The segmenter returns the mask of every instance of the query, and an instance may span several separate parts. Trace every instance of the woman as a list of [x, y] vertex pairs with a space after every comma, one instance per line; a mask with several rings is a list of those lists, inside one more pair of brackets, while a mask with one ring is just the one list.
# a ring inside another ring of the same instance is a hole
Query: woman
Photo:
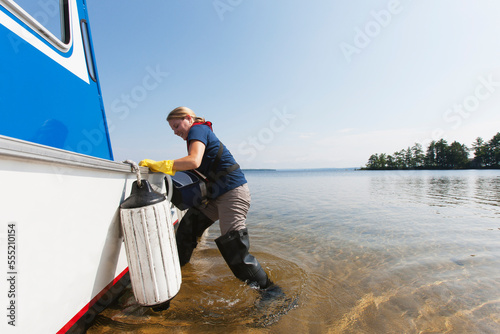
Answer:
[[190, 208], [180, 222], [176, 237], [181, 266], [188, 263], [199, 238], [205, 230], [219, 219], [221, 236], [214, 241], [229, 267], [237, 278], [261, 289], [265, 289], [273, 285], [259, 263], [249, 252], [249, 240], [248, 231], [245, 223], [250, 204], [250, 192], [244, 175], [229, 150], [221, 143], [212, 130], [211, 123], [196, 115], [191, 109], [184, 107], [178, 107], [168, 114], [167, 120], [174, 133], [187, 141], [188, 155], [180, 159], [163, 161], [158, 162], [147, 159], [140, 162], [140, 166], [147, 166], [154, 171], [161, 171], [171, 175], [178, 171], [192, 170], [196, 169], [210, 180], [209, 200], [206, 205]]

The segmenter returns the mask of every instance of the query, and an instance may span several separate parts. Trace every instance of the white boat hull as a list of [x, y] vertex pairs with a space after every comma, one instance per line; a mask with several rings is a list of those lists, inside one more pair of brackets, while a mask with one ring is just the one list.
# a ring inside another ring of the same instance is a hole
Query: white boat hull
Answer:
[[[14, 319], [14, 327], [5, 316], [0, 326], [2, 333], [47, 333], [66, 332], [96, 302], [99, 297], [127, 272], [127, 263], [120, 224], [119, 205], [130, 193], [130, 187], [136, 176], [127, 165], [0, 137], [4, 145], [0, 147], [0, 182], [2, 190], [0, 194], [0, 238], [4, 268], [7, 261], [6, 247], [9, 242], [15, 246], [14, 267], [4, 269], [4, 276], [15, 278], [14, 296], [2, 304], [8, 306], [15, 303]], [[142, 167], [143, 174], [158, 191], [164, 191], [164, 174], [149, 174]], [[11, 284], [3, 278], [0, 282], [0, 292], [6, 296]], [[8, 225], [15, 226], [14, 237], [8, 235]]]

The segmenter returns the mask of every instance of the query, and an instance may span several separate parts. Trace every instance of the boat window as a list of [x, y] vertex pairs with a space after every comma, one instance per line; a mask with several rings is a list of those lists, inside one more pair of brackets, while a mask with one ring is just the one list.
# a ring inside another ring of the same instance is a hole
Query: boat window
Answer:
[[29, 0], [0, 0], [0, 4], [8, 9], [27, 25], [45, 39], [62, 51], [66, 51], [69, 49], [70, 37], [69, 7], [68, 0], [41, 0], [37, 1]]
[[91, 46], [90, 36], [89, 34], [87, 22], [85, 20], [81, 20], [81, 28], [83, 40], [85, 54], [87, 65], [88, 71], [90, 76], [93, 81], [96, 81], [96, 74], [92, 51]]

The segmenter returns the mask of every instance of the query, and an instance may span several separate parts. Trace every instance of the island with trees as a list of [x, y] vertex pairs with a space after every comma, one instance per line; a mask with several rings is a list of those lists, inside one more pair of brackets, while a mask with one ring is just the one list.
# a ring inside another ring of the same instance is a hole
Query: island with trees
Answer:
[[[492, 139], [486, 142], [480, 137], [477, 138], [470, 149], [465, 145], [455, 141], [450, 144], [444, 139], [437, 141], [432, 141], [425, 152], [421, 144], [417, 143], [414, 146], [403, 149], [390, 155], [384, 153], [371, 155], [364, 170], [385, 170], [408, 169], [500, 169], [500, 131]], [[472, 151], [473, 157], [468, 157]]]

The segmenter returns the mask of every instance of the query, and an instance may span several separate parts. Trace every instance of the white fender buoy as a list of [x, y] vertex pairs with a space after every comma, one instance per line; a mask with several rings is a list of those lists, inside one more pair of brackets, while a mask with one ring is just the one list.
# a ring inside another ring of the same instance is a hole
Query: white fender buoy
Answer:
[[154, 191], [147, 180], [140, 180], [139, 186], [135, 180], [132, 186], [131, 194], [120, 206], [120, 214], [131, 281], [133, 291], [138, 303], [144, 306], [159, 306], [166, 303], [178, 293], [182, 279], [171, 213], [170, 204], [163, 195]]

